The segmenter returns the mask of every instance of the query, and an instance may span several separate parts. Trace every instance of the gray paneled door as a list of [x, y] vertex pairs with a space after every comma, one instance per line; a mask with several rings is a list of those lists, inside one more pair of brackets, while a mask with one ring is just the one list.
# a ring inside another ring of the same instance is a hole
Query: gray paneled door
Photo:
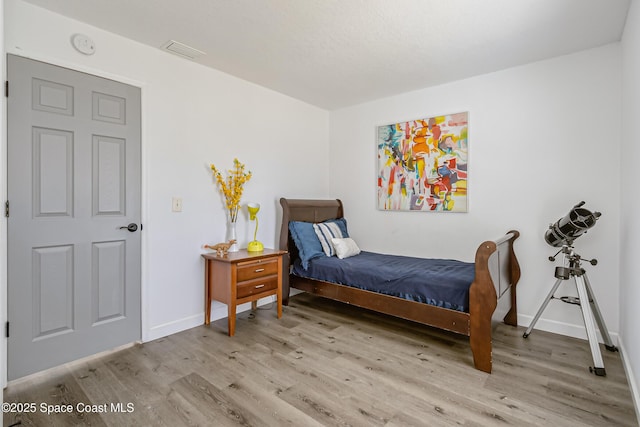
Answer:
[[10, 214], [8, 220], [8, 312], [10, 331], [8, 342], [8, 379], [12, 379], [141, 339], [140, 292], [141, 261], [140, 230], [140, 134], [140, 88], [9, 54], [8, 59], [9, 96], [8, 101], [8, 195]]

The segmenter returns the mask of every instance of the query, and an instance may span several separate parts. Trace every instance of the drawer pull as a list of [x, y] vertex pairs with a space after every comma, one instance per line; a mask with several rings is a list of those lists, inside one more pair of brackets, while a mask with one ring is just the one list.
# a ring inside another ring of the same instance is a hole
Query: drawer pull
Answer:
[[256, 273], [262, 272], [266, 270], [263, 268], [258, 268], [260, 269], [256, 269], [255, 272]]
[[255, 289], [257, 289], [261, 288], [265, 286], [265, 284], [259, 284], [261, 285], [257, 285], [256, 284]]

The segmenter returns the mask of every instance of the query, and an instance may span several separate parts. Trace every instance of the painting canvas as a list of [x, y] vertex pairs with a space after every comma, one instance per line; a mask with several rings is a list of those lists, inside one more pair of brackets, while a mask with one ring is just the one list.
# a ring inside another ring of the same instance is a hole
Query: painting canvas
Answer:
[[457, 113], [380, 126], [377, 130], [378, 172], [377, 182], [378, 208], [382, 210], [415, 211], [467, 212], [468, 151], [468, 112]]

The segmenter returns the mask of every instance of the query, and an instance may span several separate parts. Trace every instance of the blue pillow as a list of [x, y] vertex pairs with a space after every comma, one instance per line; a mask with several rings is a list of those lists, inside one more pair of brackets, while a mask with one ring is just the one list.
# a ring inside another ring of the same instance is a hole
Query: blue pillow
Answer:
[[313, 223], [297, 221], [289, 221], [289, 229], [293, 240], [297, 248], [302, 265], [305, 270], [308, 268], [309, 261], [314, 258], [325, 255], [319, 240], [313, 228]]
[[[301, 261], [302, 267], [306, 270], [311, 259], [321, 256], [325, 256], [325, 253], [311, 222], [293, 221], [289, 221], [289, 228], [292, 238], [298, 249], [299, 255]], [[348, 237], [346, 221], [344, 218], [327, 220], [326, 222], [335, 222], [341, 230], [344, 237]]]

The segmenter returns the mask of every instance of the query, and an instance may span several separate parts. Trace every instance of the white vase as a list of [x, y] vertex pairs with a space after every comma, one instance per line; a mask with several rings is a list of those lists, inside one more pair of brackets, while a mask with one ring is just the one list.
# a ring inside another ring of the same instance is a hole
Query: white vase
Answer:
[[235, 243], [234, 243], [229, 247], [228, 252], [235, 252], [239, 251], [239, 246], [237, 242], [237, 235], [236, 226], [237, 222], [228, 221], [227, 224], [226, 238], [226, 242], [228, 242], [235, 239]]

